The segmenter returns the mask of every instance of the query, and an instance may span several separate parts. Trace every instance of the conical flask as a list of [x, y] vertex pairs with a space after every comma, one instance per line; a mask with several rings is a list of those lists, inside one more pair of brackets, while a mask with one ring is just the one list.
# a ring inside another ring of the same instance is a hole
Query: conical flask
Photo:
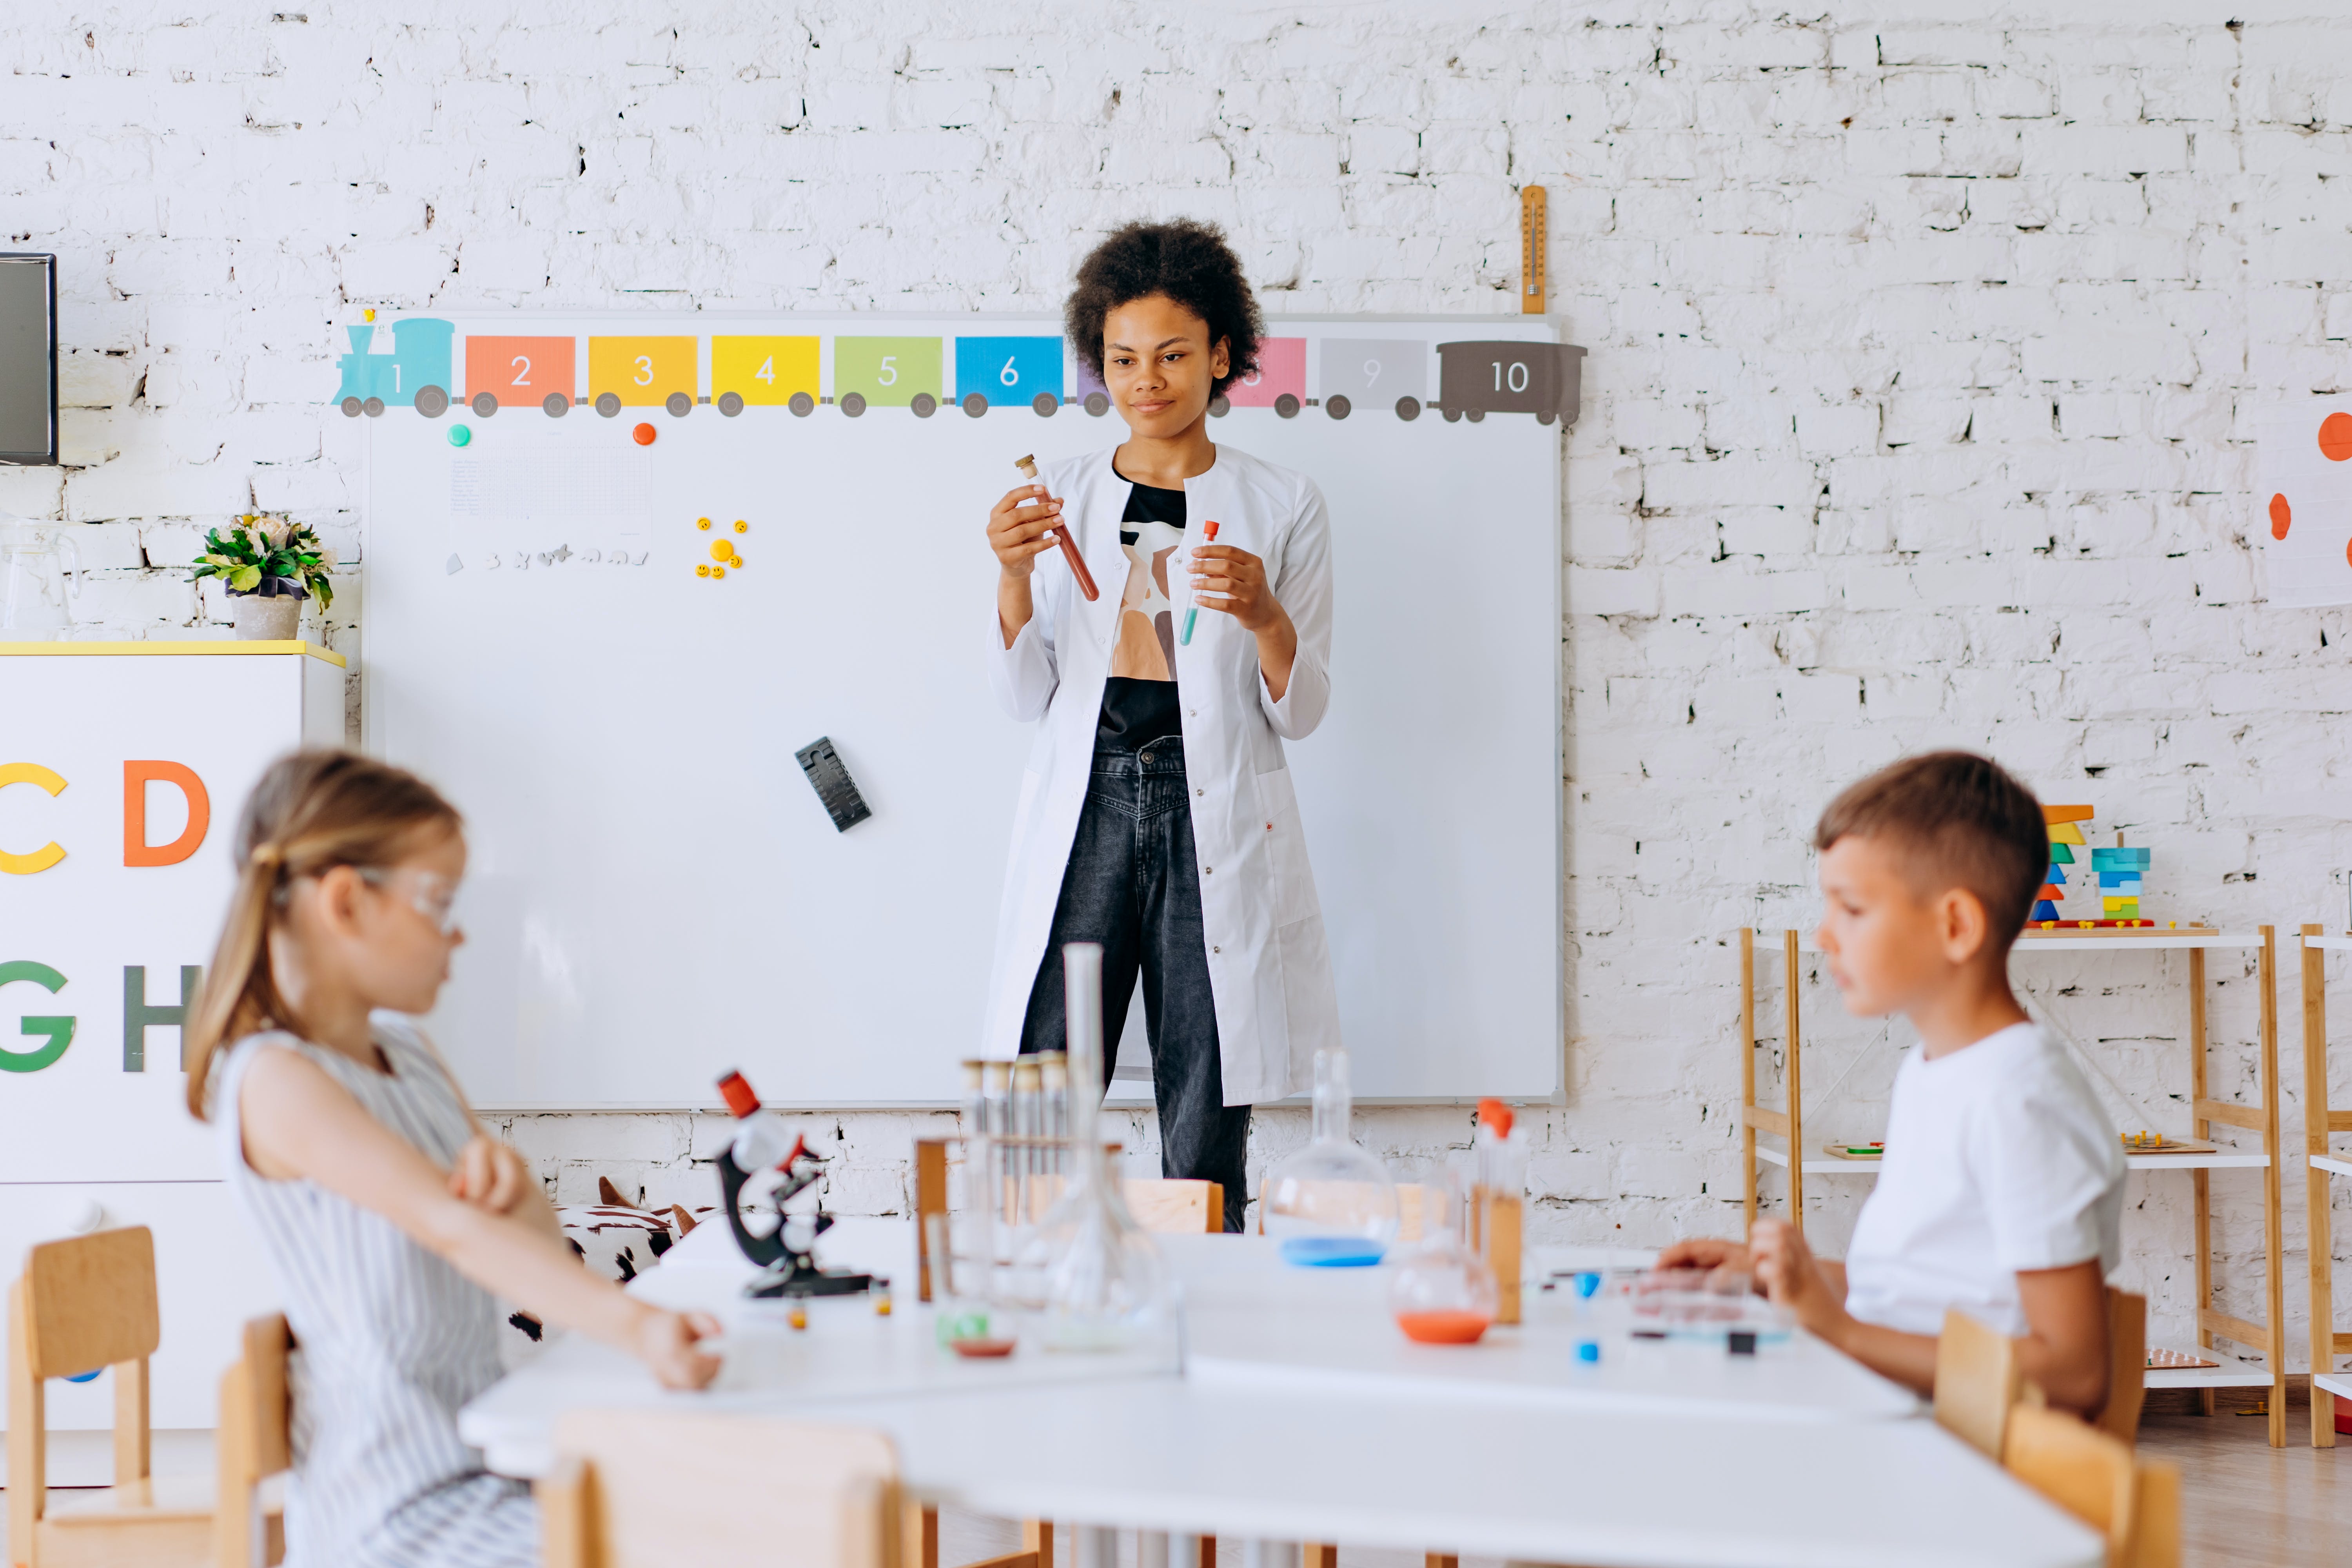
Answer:
[[1046, 1262], [1039, 1340], [1050, 1351], [1129, 1351], [1173, 1333], [1172, 1300], [1168, 1278], [1155, 1244], [1131, 1217], [1108, 1164], [1097, 1119], [1104, 1088], [1101, 996], [1102, 950], [1097, 943], [1071, 943], [1063, 948], [1068, 1046], [1069, 1185], [1040, 1229]]
[[1348, 1055], [1342, 1048], [1328, 1047], [1316, 1052], [1312, 1134], [1308, 1146], [1285, 1158], [1269, 1172], [1261, 1188], [1265, 1233], [1279, 1239], [1281, 1255], [1291, 1263], [1311, 1267], [1366, 1266], [1380, 1263], [1399, 1230], [1399, 1207], [1392, 1180], [1381, 1164], [1349, 1138], [1351, 1098]]

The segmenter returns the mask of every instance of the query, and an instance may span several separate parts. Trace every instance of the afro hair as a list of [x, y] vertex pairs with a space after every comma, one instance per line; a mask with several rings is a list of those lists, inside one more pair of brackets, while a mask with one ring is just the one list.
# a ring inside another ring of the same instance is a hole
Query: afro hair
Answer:
[[1212, 345], [1222, 341], [1229, 350], [1228, 373], [1214, 382], [1212, 395], [1223, 395], [1232, 381], [1256, 369], [1265, 322], [1239, 260], [1216, 226], [1181, 218], [1161, 223], [1133, 222], [1118, 228], [1090, 252], [1076, 268], [1076, 287], [1065, 306], [1066, 331], [1082, 360], [1099, 376], [1103, 374], [1105, 321], [1111, 310], [1137, 300], [1161, 294], [1200, 317], [1208, 325]]

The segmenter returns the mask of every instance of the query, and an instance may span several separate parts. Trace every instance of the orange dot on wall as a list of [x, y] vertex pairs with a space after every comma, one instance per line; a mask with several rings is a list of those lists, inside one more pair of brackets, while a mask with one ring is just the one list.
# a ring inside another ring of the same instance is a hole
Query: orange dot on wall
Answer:
[[2268, 509], [2272, 533], [2274, 541], [2284, 541], [2288, 535], [2292, 520], [2291, 506], [2284, 494], [2274, 494], [2270, 500]]
[[632, 435], [635, 441], [641, 446], [651, 445], [656, 438], [656, 433], [653, 425], [641, 423], [635, 426]]
[[2330, 461], [2341, 462], [2352, 458], [2352, 414], [2339, 412], [2329, 415], [2320, 425], [2317, 438], [2321, 453]]

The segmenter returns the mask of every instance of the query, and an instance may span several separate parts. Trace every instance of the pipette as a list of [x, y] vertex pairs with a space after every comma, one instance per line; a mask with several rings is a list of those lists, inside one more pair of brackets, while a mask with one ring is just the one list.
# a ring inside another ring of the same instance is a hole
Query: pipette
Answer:
[[[1197, 590], [1188, 588], [1188, 609], [1179, 641], [1181, 645], [1188, 646], [1192, 640], [1197, 617]], [[1210, 520], [1203, 526], [1205, 542], [1214, 543], [1219, 531], [1219, 523]]]

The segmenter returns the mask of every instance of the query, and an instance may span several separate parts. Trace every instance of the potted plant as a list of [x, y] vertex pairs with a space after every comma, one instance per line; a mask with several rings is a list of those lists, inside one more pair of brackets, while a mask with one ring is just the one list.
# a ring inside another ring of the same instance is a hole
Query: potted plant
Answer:
[[235, 605], [237, 637], [248, 640], [294, 640], [298, 636], [300, 607], [305, 595], [315, 598], [322, 612], [334, 597], [329, 579], [334, 565], [334, 554], [311, 528], [282, 519], [255, 515], [240, 517], [226, 535], [217, 528], [207, 532], [205, 552], [194, 564], [194, 576], [221, 578]]

